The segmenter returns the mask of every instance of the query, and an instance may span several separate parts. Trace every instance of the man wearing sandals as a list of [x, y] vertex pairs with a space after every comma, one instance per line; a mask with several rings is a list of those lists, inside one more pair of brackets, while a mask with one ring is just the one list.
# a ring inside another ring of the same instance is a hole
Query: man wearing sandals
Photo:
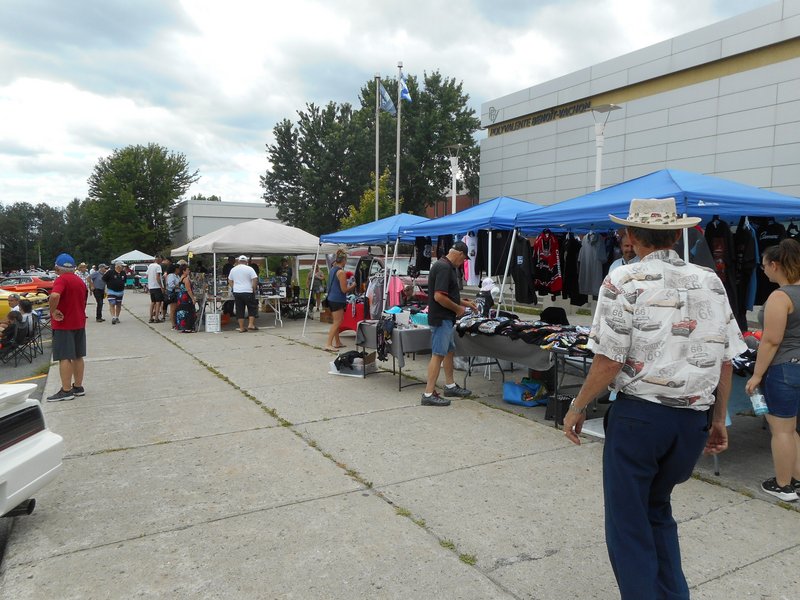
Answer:
[[[254, 269], [247, 264], [249, 258], [243, 255], [238, 257], [238, 264], [232, 268], [228, 276], [229, 285], [234, 297], [235, 310], [239, 326], [239, 331], [243, 333], [249, 330], [257, 330], [255, 319], [258, 314], [258, 304], [256, 296], [258, 281], [258, 277]], [[246, 330], [244, 325], [245, 309], [247, 307], [248, 325]]]

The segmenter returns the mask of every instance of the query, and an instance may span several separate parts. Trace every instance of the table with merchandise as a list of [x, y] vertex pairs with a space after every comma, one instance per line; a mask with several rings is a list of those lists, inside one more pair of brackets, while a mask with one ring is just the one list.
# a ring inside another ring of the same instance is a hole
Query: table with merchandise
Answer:
[[398, 389], [421, 383], [416, 381], [402, 385], [402, 370], [405, 365], [405, 356], [409, 354], [413, 355], [418, 352], [430, 352], [431, 346], [431, 338], [430, 329], [426, 326], [406, 326], [394, 325], [389, 335], [382, 334], [379, 340], [378, 320], [363, 320], [358, 323], [356, 331], [356, 345], [363, 348], [376, 349], [379, 360], [385, 360], [391, 354], [393, 363], [392, 374], [396, 371], [399, 376]]

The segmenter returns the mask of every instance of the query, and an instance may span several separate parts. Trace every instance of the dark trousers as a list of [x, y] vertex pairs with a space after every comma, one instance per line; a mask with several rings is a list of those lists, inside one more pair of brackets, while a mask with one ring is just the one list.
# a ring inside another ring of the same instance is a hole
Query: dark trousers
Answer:
[[104, 301], [104, 289], [102, 290], [94, 289], [92, 292], [97, 304], [96, 309], [96, 319], [102, 319], [102, 312]]
[[620, 393], [609, 411], [603, 457], [606, 544], [622, 600], [668, 600], [689, 599], [689, 590], [682, 570], [677, 525], [672, 516], [671, 493], [674, 487], [689, 478], [706, 442], [708, 418], [708, 412], [662, 406]]

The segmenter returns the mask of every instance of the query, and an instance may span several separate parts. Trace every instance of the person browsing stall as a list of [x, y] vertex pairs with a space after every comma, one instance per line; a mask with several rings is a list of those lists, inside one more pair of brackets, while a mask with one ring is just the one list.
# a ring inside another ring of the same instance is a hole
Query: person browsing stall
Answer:
[[622, 256], [610, 264], [608, 273], [612, 272], [617, 268], [621, 266], [634, 263], [640, 261], [633, 248], [633, 245], [628, 235], [626, 230], [621, 230], [618, 235]]
[[608, 410], [603, 451], [603, 480], [606, 546], [622, 600], [689, 599], [689, 591], [682, 569], [677, 526], [672, 514], [671, 497], [673, 488], [689, 478], [701, 453], [716, 454], [726, 450], [728, 442], [725, 424], [732, 371], [731, 358], [747, 349], [729, 305], [722, 282], [712, 270], [684, 262], [672, 248], [681, 235], [681, 229], [698, 224], [699, 218], [677, 218], [675, 199], [632, 199], [627, 220], [610, 215], [610, 219], [625, 226], [640, 262], [619, 267], [604, 279], [588, 340], [595, 357], [586, 379], [564, 418], [564, 435], [578, 445], [588, 403], [611, 387], [619, 393]]
[[[232, 268], [228, 276], [229, 285], [234, 297], [236, 315], [238, 320], [239, 332], [245, 333], [249, 330], [257, 330], [255, 319], [258, 315], [258, 303], [256, 295], [258, 287], [258, 276], [252, 267], [248, 265], [248, 257], [241, 254], [238, 258], [238, 264]], [[244, 326], [245, 310], [247, 308], [248, 328]]]
[[800, 403], [800, 312], [797, 308], [800, 304], [800, 243], [790, 238], [764, 249], [761, 265], [767, 278], [781, 287], [770, 294], [759, 316], [763, 331], [753, 375], [746, 384], [746, 392], [752, 395], [758, 385], [762, 387], [768, 410], [766, 417], [771, 433], [771, 446], [775, 477], [766, 480], [760, 485], [763, 491], [784, 501], [796, 501], [800, 492], [800, 437], [797, 432], [797, 416]]
[[[421, 404], [428, 406], [448, 406], [450, 402], [449, 397], [464, 397], [470, 395], [471, 391], [458, 385], [454, 379], [454, 327], [456, 319], [462, 315], [467, 307], [478, 310], [474, 302], [460, 299], [459, 281], [457, 270], [468, 257], [468, 248], [464, 242], [456, 241], [447, 254], [431, 266], [428, 278], [429, 297], [428, 322], [431, 330], [432, 354], [428, 367], [426, 389], [421, 398]], [[444, 399], [437, 393], [435, 387], [443, 365], [445, 373]]]
[[326, 300], [332, 315], [332, 323], [329, 330], [325, 350], [335, 352], [343, 346], [339, 336], [339, 329], [344, 316], [344, 310], [347, 303], [347, 294], [355, 290], [356, 285], [355, 280], [348, 281], [344, 268], [347, 258], [347, 252], [342, 249], [338, 249], [335, 254], [334, 263], [330, 271]]

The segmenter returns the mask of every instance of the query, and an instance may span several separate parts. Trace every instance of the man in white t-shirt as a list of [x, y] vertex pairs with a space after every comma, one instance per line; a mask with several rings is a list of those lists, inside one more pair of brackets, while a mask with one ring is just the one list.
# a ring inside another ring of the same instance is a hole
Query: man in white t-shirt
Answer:
[[[243, 333], [249, 330], [253, 331], [258, 329], [255, 325], [255, 319], [258, 315], [258, 304], [256, 296], [258, 277], [254, 269], [247, 264], [248, 256], [243, 255], [238, 257], [236, 266], [232, 268], [228, 276], [229, 285], [234, 297], [235, 310], [239, 326], [239, 331]], [[248, 324], [247, 330], [244, 325], [245, 307], [247, 308]]]
[[149, 323], [159, 323], [164, 321], [161, 319], [162, 307], [164, 300], [164, 282], [162, 277], [161, 256], [156, 256], [148, 267], [146, 273], [148, 289], [150, 293], [151, 302]]

